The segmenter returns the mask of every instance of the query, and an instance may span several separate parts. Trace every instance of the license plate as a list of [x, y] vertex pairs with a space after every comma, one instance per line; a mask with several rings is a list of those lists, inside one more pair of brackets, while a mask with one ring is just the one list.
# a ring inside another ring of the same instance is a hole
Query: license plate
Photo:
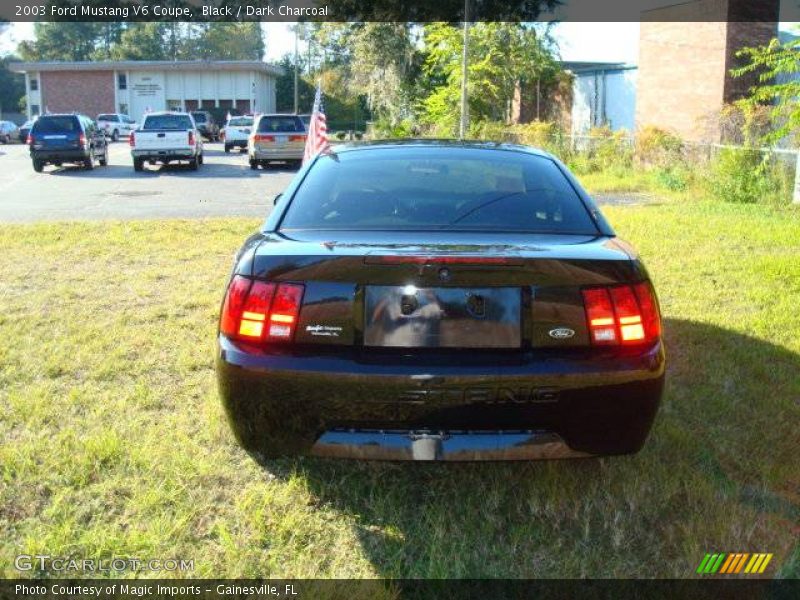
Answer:
[[286, 135], [277, 135], [275, 138], [277, 143], [286, 143], [288, 138]]
[[413, 286], [366, 286], [364, 342], [366, 346], [381, 347], [470, 348], [519, 348], [521, 344], [521, 317], [522, 295], [520, 287], [486, 288], [417, 288]]

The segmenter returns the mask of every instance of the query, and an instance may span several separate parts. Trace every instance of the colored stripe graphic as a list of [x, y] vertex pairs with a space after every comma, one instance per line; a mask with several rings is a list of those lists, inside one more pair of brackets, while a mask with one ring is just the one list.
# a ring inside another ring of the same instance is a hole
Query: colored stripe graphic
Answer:
[[706, 553], [705, 556], [698, 567], [696, 573], [700, 574], [705, 572], [705, 568], [711, 556], [710, 554]]
[[735, 570], [732, 569], [732, 573], [733, 572], [738, 574], [742, 569], [748, 557], [750, 556], [749, 553], [744, 553], [739, 561], [736, 566]]
[[773, 554], [769, 553], [770, 554], [766, 554], [766, 556], [758, 572], [759, 573], [763, 573], [773, 556]]
[[710, 567], [707, 572], [712, 574], [717, 573], [722, 563], [722, 562], [726, 555], [725, 553], [720, 553], [717, 558], [715, 562], [710, 563]]
[[735, 554], [729, 554], [727, 559], [724, 563], [720, 571], [720, 573], [727, 573], [729, 572], [729, 568], [733, 565], [730, 564], [733, 563], [736, 556]]
[[753, 567], [757, 561], [760, 555], [760, 554], [756, 553], [754, 554], [753, 554], [751, 559], [747, 565], [744, 572], [747, 574], [750, 573]]

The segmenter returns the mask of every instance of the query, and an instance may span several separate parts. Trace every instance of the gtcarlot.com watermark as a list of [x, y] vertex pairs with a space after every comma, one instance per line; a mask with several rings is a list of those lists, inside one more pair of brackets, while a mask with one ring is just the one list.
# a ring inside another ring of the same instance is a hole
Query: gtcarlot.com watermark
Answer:
[[23, 554], [16, 556], [14, 564], [16, 569], [23, 572], [36, 571], [64, 574], [73, 573], [112, 573], [135, 572], [159, 572], [194, 571], [194, 559], [144, 559], [133, 557], [118, 557], [106, 559], [77, 558], [69, 557], [54, 557], [49, 555], [39, 554], [31, 555]]

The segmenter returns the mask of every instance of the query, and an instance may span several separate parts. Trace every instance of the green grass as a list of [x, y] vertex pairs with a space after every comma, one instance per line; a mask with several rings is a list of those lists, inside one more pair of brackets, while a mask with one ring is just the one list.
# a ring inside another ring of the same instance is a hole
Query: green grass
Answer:
[[669, 365], [666, 393], [652, 436], [641, 453], [633, 457], [519, 464], [391, 464], [284, 459], [261, 468], [233, 443], [217, 397], [213, 367], [215, 321], [223, 286], [236, 247], [260, 223], [246, 219], [0, 226], [0, 576], [17, 576], [12, 559], [19, 553], [101, 558], [117, 556], [194, 559], [193, 576], [350, 577], [691, 577], [706, 551], [774, 552], [768, 575], [800, 576], [797, 544], [800, 518], [800, 212], [759, 207], [672, 202], [604, 210], [620, 234], [640, 248], [657, 286], [664, 312]]

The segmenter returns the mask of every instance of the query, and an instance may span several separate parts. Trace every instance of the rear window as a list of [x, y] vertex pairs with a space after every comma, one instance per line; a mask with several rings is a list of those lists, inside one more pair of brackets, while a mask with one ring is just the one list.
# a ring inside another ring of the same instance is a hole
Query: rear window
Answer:
[[249, 117], [233, 117], [229, 120], [228, 125], [233, 126], [253, 126], [253, 118]]
[[194, 118], [196, 123], [205, 123], [206, 121], [206, 114], [204, 113], [191, 113]]
[[187, 115], [153, 115], [145, 118], [142, 130], [153, 130], [157, 129], [172, 130], [185, 130], [193, 128], [191, 118]]
[[36, 120], [33, 127], [36, 133], [64, 134], [73, 133], [80, 131], [80, 124], [77, 116], [43, 116]]
[[348, 230], [447, 230], [548, 233], [596, 235], [598, 231], [582, 200], [556, 164], [550, 159], [524, 153], [484, 149], [483, 148], [393, 148], [346, 152], [323, 156], [317, 160], [294, 195], [281, 224], [282, 229]]
[[300, 118], [292, 116], [264, 116], [259, 120], [258, 133], [287, 132], [305, 132], [305, 128]]
[[98, 115], [98, 121], [103, 121], [116, 122], [119, 120], [117, 116], [117, 115], [110, 114], [112, 115], [104, 114], [100, 114], [102, 115]]

